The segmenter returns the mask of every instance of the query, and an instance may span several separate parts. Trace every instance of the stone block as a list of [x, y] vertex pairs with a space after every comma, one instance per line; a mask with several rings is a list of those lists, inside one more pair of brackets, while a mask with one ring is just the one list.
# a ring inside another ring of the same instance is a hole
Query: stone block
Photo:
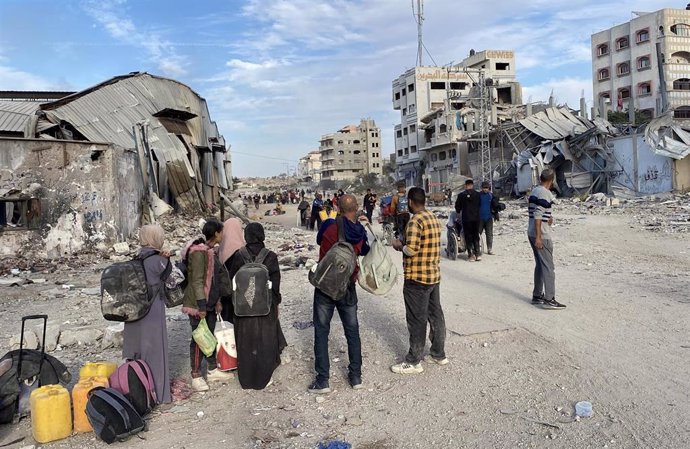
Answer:
[[[24, 343], [23, 347], [27, 349], [37, 349], [39, 345], [39, 341], [37, 337], [35, 332], [31, 329], [25, 328], [24, 335]], [[21, 334], [17, 334], [10, 338], [10, 350], [15, 350], [20, 348]]]
[[64, 347], [77, 346], [93, 346], [97, 344], [99, 340], [101, 340], [104, 332], [99, 329], [83, 329], [66, 329], [61, 332], [59, 340], [59, 344]]
[[[59, 324], [49, 321], [46, 328], [46, 334], [45, 351], [50, 352], [55, 351], [59, 340], [61, 330]], [[37, 337], [38, 341], [42, 344], [43, 330], [42, 324], [34, 327], [34, 331]]]
[[113, 245], [113, 249], [116, 255], [125, 255], [129, 253], [130, 251], [129, 244], [126, 242], [121, 242]]
[[121, 348], [123, 344], [123, 339], [124, 323], [119, 323], [107, 327], [104, 332], [101, 344], [101, 349], [114, 348]]

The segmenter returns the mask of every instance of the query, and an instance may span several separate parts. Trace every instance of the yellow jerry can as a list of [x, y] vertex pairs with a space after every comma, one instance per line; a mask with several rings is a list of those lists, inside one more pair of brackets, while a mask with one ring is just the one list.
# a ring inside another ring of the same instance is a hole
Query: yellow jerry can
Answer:
[[97, 362], [86, 362], [80, 370], [80, 380], [92, 377], [104, 377], [109, 378], [112, 373], [117, 369], [117, 364], [115, 363], [103, 361]]
[[108, 382], [107, 378], [101, 377], [93, 377], [91, 378], [81, 379], [74, 387], [72, 391], [72, 399], [74, 419], [74, 431], [84, 433], [94, 431], [86, 415], [86, 407], [88, 400], [88, 393], [93, 389], [97, 387], [108, 387]]
[[39, 443], [46, 443], [66, 438], [70, 436], [72, 432], [72, 419], [70, 395], [67, 389], [59, 385], [47, 385], [34, 390], [31, 394], [30, 399], [32, 432], [34, 439]]

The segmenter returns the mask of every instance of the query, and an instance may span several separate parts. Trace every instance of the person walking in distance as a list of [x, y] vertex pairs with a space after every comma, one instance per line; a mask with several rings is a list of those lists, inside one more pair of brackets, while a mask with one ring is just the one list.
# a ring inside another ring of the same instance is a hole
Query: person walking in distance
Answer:
[[460, 215], [468, 254], [468, 261], [480, 261], [481, 257], [479, 235], [480, 209], [480, 200], [478, 192], [474, 188], [474, 184], [472, 179], [465, 180], [465, 190], [459, 193], [455, 205], [456, 213]]
[[430, 326], [429, 336], [431, 343], [430, 355], [432, 360], [439, 365], [445, 365], [449, 363], [445, 353], [446, 328], [444, 315], [440, 301], [440, 269], [441, 225], [435, 215], [424, 207], [426, 198], [423, 188], [413, 187], [408, 194], [408, 203], [412, 217], [407, 225], [405, 243], [398, 239], [393, 242], [393, 248], [403, 253], [404, 276], [403, 293], [406, 311], [406, 320], [409, 333], [410, 349], [403, 362], [392, 366], [391, 371], [398, 374], [414, 374], [423, 372], [422, 362], [427, 330], [427, 321]]
[[408, 200], [405, 192], [406, 188], [404, 181], [400, 181], [397, 185], [398, 192], [393, 196], [391, 203], [391, 210], [395, 218], [395, 234], [398, 239], [403, 240], [405, 235], [405, 228], [410, 219], [410, 214], [408, 206]]
[[363, 199], [363, 206], [366, 213], [367, 218], [370, 223], [372, 222], [373, 211], [375, 207], [376, 203], [376, 195], [372, 193], [371, 189], [368, 188], [365, 195]]
[[480, 217], [478, 231], [480, 236], [484, 231], [485, 235], [487, 248], [487, 254], [493, 255], [492, 246], [493, 248], [493, 234], [494, 216], [498, 217], [499, 202], [497, 197], [495, 197], [491, 191], [491, 187], [489, 181], [482, 181], [481, 190], [479, 193], [480, 203]]
[[[360, 267], [356, 267], [350, 281], [347, 293], [343, 298], [336, 301], [329, 297], [319, 289], [315, 287], [313, 318], [315, 334], [314, 343], [316, 378], [308, 388], [308, 392], [320, 394], [329, 393], [330, 362], [328, 350], [328, 342], [330, 330], [330, 325], [334, 312], [337, 309], [343, 326], [348, 347], [349, 364], [348, 369], [348, 375], [350, 386], [357, 390], [362, 388], [361, 370], [362, 366], [361, 341], [359, 331], [359, 324], [357, 315], [358, 301], [355, 284]], [[357, 220], [358, 205], [356, 199], [353, 195], [345, 194], [340, 199], [341, 216], [337, 219], [329, 218], [323, 222], [317, 235], [317, 242], [320, 246], [320, 253], [319, 260], [323, 259], [326, 254], [339, 239], [339, 225], [343, 226], [345, 240], [353, 246], [355, 254], [365, 256], [369, 251], [366, 228]]]
[[540, 176], [541, 184], [533, 189], [529, 198], [529, 213], [528, 236], [535, 258], [534, 285], [532, 303], [548, 309], [562, 309], [566, 306], [557, 302], [555, 298], [555, 270], [553, 256], [553, 243], [551, 229], [553, 223], [552, 208], [554, 197], [551, 191], [554, 182], [555, 174], [551, 169], [545, 169]]

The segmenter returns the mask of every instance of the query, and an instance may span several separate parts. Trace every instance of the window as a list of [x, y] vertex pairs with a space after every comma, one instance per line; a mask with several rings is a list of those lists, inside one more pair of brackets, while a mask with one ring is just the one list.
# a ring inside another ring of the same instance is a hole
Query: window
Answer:
[[628, 87], [624, 88], [620, 88], [618, 91], [619, 93], [619, 97], [625, 100], [630, 98], [630, 88], [626, 88]]
[[403, 130], [403, 135], [407, 136], [408, 134], [408, 130], [409, 129], [405, 128]]
[[344, 150], [338, 150], [338, 155], [342, 155], [341, 156], [345, 154]]
[[447, 131], [447, 125], [445, 124], [441, 124], [439, 128], [439, 133], [446, 133]]
[[628, 62], [624, 62], [617, 65], [617, 69], [616, 69], [618, 77], [622, 76], [626, 76], [630, 74], [630, 63]]
[[416, 105], [414, 104], [410, 104], [409, 107], [409, 112], [410, 114], [415, 112], [416, 110]]
[[432, 162], [436, 162], [438, 159], [438, 157], [436, 153], [432, 153], [431, 156], [431, 160]]
[[412, 153], [416, 153], [417, 151], [417, 147], [416, 145], [412, 145], [410, 148]]
[[344, 143], [343, 140], [339, 140], [337, 143], [340, 145], [342, 145]]
[[599, 97], [606, 100], [611, 98], [611, 95], [609, 91], [607, 91], [599, 94]]
[[671, 32], [679, 36], [688, 37], [690, 37], [690, 25], [684, 24], [677, 24], [670, 27]]
[[441, 151], [439, 154], [439, 160], [441, 160], [442, 161], [447, 159], [447, 155], [446, 151]]
[[676, 52], [671, 55], [671, 62], [674, 63], [678, 63], [685, 64], [690, 63], [690, 52], [682, 51], [678, 52]]
[[407, 114], [407, 108], [403, 108], [402, 113], [403, 116], [406, 116]]
[[446, 86], [445, 82], [431, 82], [430, 84], [430, 88], [433, 90], [445, 90]]
[[410, 133], [415, 133], [416, 131], [416, 125], [412, 124], [414, 125], [410, 125], [409, 129]]
[[630, 45], [628, 37], [622, 37], [616, 40], [616, 48], [617, 50], [621, 50], [629, 48]]
[[650, 120], [654, 118], [654, 109], [644, 109], [640, 111], [639, 111], [642, 116], [646, 120]]
[[400, 92], [396, 92], [395, 95], [395, 100], [399, 100], [401, 99]]
[[409, 153], [409, 148], [405, 148], [404, 151], [404, 155], [408, 155]]
[[398, 150], [397, 154], [398, 156], [402, 156], [403, 154], [403, 150], [401, 149], [399, 150]]
[[674, 111], [674, 118], [683, 119], [690, 119], [690, 106], [681, 106], [683, 107], [676, 108]]
[[354, 149], [353, 154], [357, 155], [361, 154], [361, 151], [359, 150], [355, 150]]
[[510, 64], [508, 63], [496, 63], [496, 70], [499, 71], [506, 71], [510, 70]]
[[[37, 229], [39, 227], [41, 214], [41, 204], [40, 200], [35, 198], [27, 199], [15, 199], [3, 198], [0, 202], [0, 208], [3, 210], [0, 213], [0, 226], [4, 231]], [[85, 212], [84, 218], [88, 221], [90, 214], [96, 214], [98, 218], [102, 219], [102, 211]]]
[[636, 34], [636, 41], [639, 45], [639, 43], [643, 43], [649, 41], [650, 37], [648, 29], [642, 29], [644, 30], [639, 30]]
[[467, 87], [467, 83], [463, 82], [451, 82], [450, 85], [450, 89], [455, 90], [465, 90]]
[[637, 94], [641, 96], [650, 95], [651, 95], [652, 91], [651, 86], [651, 82], [647, 82], [639, 83], [637, 89]]
[[353, 144], [360, 144], [360, 140], [355, 140], [354, 139]]
[[402, 132], [401, 130], [397, 130], [396, 133], [396, 137], [398, 138], [402, 138]]
[[650, 69], [651, 67], [651, 60], [649, 56], [642, 56], [637, 59], [637, 69], [639, 70], [643, 70]]
[[673, 89], [676, 90], [690, 90], [690, 79], [686, 78], [682, 78], [675, 80], [673, 83]]
[[407, 89], [403, 88], [401, 94], [403, 96], [407, 95], [406, 94], [406, 90]]
[[598, 73], [598, 80], [601, 81], [607, 80], [610, 79], [610, 70], [607, 68], [602, 68], [604, 69], [600, 69]]
[[450, 151], [450, 157], [455, 160], [457, 157], [457, 150], [454, 149]]
[[600, 44], [597, 48], [597, 56], [601, 57], [606, 55], [609, 54], [609, 48], [608, 44]]
[[415, 89], [415, 88], [414, 84], [410, 84], [409, 86], [408, 84], [408, 92], [410, 92], [410, 93], [414, 91]]

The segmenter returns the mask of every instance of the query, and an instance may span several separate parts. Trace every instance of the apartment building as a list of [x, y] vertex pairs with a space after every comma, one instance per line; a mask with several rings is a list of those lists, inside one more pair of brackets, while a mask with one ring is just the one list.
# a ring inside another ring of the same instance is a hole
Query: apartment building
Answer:
[[[478, 80], [478, 71], [483, 70], [487, 78], [493, 81], [493, 109], [502, 104], [520, 104], [522, 100], [521, 86], [516, 81], [514, 52], [509, 50], [487, 50], [479, 52], [471, 51], [469, 56], [458, 64], [442, 67], [421, 66], [410, 69], [392, 82], [393, 108], [400, 111], [401, 121], [395, 128], [395, 150], [398, 178], [405, 181], [408, 186], [424, 184], [428, 192], [431, 186], [446, 183], [450, 172], [457, 171], [460, 157], [458, 142], [464, 132], [474, 130], [476, 121], [471, 109], [478, 106], [469, 100]], [[491, 114], [495, 121], [498, 114]]]
[[381, 142], [380, 130], [372, 119], [362, 119], [359, 125], [347, 125], [335, 133], [322, 136], [320, 142], [319, 150], [321, 158], [321, 180], [343, 181], [354, 180], [357, 176], [371, 173], [382, 174]]
[[317, 183], [321, 181], [321, 154], [319, 150], [315, 150], [310, 152], [299, 160], [298, 167], [298, 176], [303, 179], [308, 181]]
[[632, 109], [640, 111], [650, 117], [654, 117], [671, 108], [676, 119], [690, 119], [690, 9], [663, 9], [652, 13], [633, 13], [637, 16], [630, 21], [592, 35], [591, 40], [594, 103], [602, 116], [608, 110], [626, 111]]

